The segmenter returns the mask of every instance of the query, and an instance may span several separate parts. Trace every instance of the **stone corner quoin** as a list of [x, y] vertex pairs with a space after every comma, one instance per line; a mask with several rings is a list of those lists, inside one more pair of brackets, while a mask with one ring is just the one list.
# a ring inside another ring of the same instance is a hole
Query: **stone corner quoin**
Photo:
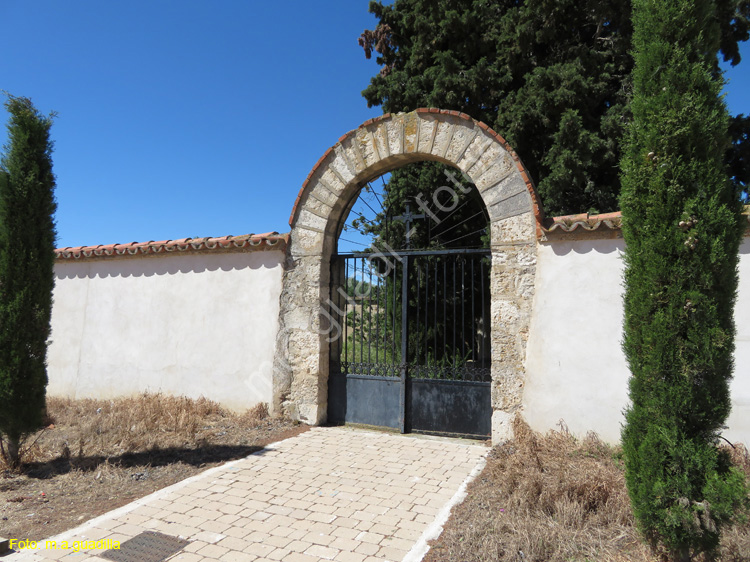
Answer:
[[519, 157], [502, 137], [485, 124], [457, 111], [423, 108], [408, 113], [388, 114], [367, 121], [358, 128], [347, 133], [322, 155], [305, 180], [294, 204], [290, 218], [291, 232], [280, 305], [279, 328], [273, 378], [274, 409], [305, 423], [317, 425], [325, 422], [327, 413], [328, 343], [321, 327], [320, 308], [329, 296], [328, 268], [336, 243], [338, 225], [363, 186], [378, 176], [413, 162], [428, 160], [439, 161], [454, 167], [470, 177], [478, 189], [487, 209], [491, 224], [492, 269], [491, 274], [492, 417], [493, 443], [512, 437], [511, 421], [520, 410], [524, 380], [524, 361], [533, 297], [536, 266], [536, 242], [541, 233], [543, 211], [531, 179]]

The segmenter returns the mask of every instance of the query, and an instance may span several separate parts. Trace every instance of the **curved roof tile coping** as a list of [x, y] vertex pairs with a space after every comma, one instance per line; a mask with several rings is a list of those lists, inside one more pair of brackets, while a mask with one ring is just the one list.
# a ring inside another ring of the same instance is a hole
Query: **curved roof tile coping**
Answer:
[[[472, 122], [493, 137], [506, 149], [513, 159], [525, 183], [530, 194], [537, 227], [537, 235], [541, 236], [544, 217], [543, 209], [532, 180], [520, 158], [504, 138], [484, 123], [476, 120], [464, 113], [453, 110], [446, 110], [435, 108], [418, 108], [413, 112], [419, 114], [441, 114], [454, 116]], [[289, 225], [293, 226], [299, 204], [305, 192], [312, 177], [336, 146], [340, 144], [359, 130], [379, 122], [389, 120], [394, 114], [388, 113], [381, 116], [367, 120], [356, 129], [352, 130], [341, 136], [335, 145], [327, 149], [313, 167], [304, 182], [295, 201], [289, 220]]]
[[215, 238], [208, 237], [200, 238], [186, 238], [175, 240], [151, 241], [139, 243], [116, 244], [59, 248], [55, 250], [56, 258], [64, 260], [71, 259], [93, 258], [161, 254], [188, 252], [202, 252], [216, 250], [234, 250], [243, 249], [247, 251], [277, 249], [284, 251], [289, 239], [289, 234], [280, 234], [276, 231], [260, 234], [252, 234], [237, 236], [227, 236]]
[[[548, 218], [543, 222], [541, 240], [548, 241], [570, 239], [571, 235], [583, 235], [599, 231], [600, 237], [621, 237], [622, 223], [621, 211], [609, 213], [596, 215], [583, 214], [571, 215]], [[745, 236], [750, 236], [750, 205], [744, 207], [743, 214], [747, 221]], [[595, 233], [591, 237], [598, 237]]]
[[559, 229], [565, 232], [572, 232], [580, 228], [588, 231], [597, 230], [603, 225], [610, 229], [621, 229], [622, 216], [620, 211], [615, 212], [596, 215], [590, 215], [586, 213], [574, 215], [569, 215], [550, 218], [545, 221], [543, 230], [547, 232], [553, 232]]

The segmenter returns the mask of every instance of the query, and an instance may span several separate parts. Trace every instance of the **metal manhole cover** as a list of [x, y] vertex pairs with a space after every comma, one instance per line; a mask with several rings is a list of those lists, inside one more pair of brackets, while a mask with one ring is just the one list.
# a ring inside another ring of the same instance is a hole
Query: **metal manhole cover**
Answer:
[[161, 562], [185, 547], [190, 542], [179, 538], [152, 531], [146, 531], [122, 543], [119, 549], [110, 549], [98, 555], [114, 562]]

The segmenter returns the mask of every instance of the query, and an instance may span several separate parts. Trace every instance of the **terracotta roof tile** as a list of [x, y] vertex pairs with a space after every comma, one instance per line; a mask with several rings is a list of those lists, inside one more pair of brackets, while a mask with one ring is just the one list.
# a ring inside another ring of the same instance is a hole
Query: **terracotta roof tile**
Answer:
[[544, 229], [551, 232], [559, 229], [566, 232], [572, 232], [580, 228], [588, 231], [597, 230], [603, 226], [610, 229], [620, 229], [622, 219], [620, 211], [616, 212], [596, 215], [582, 214], [555, 217], [545, 220]]
[[211, 237], [141, 242], [134, 242], [123, 244], [115, 244], [59, 248], [55, 250], [56, 258], [61, 260], [143, 255], [165, 254], [175, 252], [202, 252], [216, 250], [241, 250], [248, 251], [274, 249], [285, 250], [290, 235], [276, 232], [268, 232], [260, 234], [252, 234], [237, 236]]
[[622, 238], [621, 228], [622, 222], [621, 212], [616, 212], [596, 215], [582, 214], [545, 218], [542, 224], [540, 239], [543, 241], [568, 240], [583, 238]]
[[[586, 238], [622, 238], [622, 216], [620, 211], [596, 215], [582, 214], [554, 217], [544, 219], [540, 239], [543, 241], [572, 240]], [[745, 206], [743, 213], [747, 220], [745, 236], [750, 236], [750, 206]]]

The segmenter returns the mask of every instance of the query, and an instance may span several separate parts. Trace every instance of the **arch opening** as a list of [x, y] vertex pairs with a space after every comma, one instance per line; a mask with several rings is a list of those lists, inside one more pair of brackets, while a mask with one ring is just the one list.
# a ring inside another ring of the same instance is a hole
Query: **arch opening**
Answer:
[[[346, 253], [392, 249], [403, 250], [407, 248], [424, 250], [490, 248], [489, 214], [476, 186], [456, 168], [432, 161], [416, 161], [364, 183], [345, 206], [335, 229], [336, 243], [333, 253]], [[403, 218], [408, 209], [410, 216], [408, 228]]]
[[328, 320], [336, 328], [329, 339], [328, 422], [385, 426], [405, 432], [437, 433], [487, 439], [491, 430], [490, 276], [489, 221], [485, 205], [473, 183], [462, 178], [459, 170], [434, 162], [416, 162], [395, 170], [385, 182], [365, 184], [339, 220], [337, 241], [331, 256]]

